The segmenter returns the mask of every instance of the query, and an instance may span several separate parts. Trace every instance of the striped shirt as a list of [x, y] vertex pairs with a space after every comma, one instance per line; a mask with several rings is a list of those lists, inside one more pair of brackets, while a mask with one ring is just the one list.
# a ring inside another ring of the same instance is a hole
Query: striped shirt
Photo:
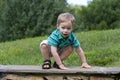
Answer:
[[67, 38], [64, 38], [61, 34], [59, 30], [60, 29], [56, 29], [56, 30], [52, 32], [52, 34], [48, 37], [47, 41], [48, 39], [48, 45], [53, 46], [59, 48], [67, 47], [68, 46], [72, 46], [76, 48], [80, 46], [80, 44], [78, 40], [72, 31]]

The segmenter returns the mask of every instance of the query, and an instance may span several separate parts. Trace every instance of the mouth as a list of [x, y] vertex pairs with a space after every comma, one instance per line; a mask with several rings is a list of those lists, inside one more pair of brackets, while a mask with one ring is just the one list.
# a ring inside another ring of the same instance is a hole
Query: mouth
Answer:
[[63, 34], [64, 37], [67, 37], [69, 35], [67, 34]]

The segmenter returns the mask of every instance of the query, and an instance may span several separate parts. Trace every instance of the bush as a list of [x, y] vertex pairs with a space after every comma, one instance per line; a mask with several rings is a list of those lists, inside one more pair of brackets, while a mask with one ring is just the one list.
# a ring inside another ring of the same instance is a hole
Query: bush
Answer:
[[108, 29], [112, 29], [119, 28], [120, 24], [119, 26], [120, 22], [120, 4], [119, 0], [93, 0], [87, 7], [83, 6], [81, 7], [81, 11], [78, 11], [80, 12], [76, 14], [80, 16], [79, 19], [76, 20], [79, 21], [75, 24], [80, 25], [82, 26], [77, 27], [79, 28], [75, 30], [80, 30], [78, 29], [86, 30], [101, 30], [101, 29], [103, 30]]
[[66, 7], [66, 0], [34, 0], [1, 0], [2, 2], [0, 6], [0, 18], [1, 16], [0, 23], [0, 41], [12, 40], [24, 38], [29, 37], [33, 37], [43, 35], [50, 33], [50, 30], [48, 29], [54, 28], [53, 25], [54, 27], [56, 23], [56, 19], [58, 15], [58, 14], [64, 11], [65, 11]]

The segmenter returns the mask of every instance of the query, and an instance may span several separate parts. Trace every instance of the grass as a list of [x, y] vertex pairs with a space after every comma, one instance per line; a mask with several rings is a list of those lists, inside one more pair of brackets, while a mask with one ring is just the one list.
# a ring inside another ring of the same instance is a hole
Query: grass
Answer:
[[[99, 31], [95, 31], [83, 32], [75, 33], [81, 44], [81, 46], [83, 49], [85, 53], [87, 60], [88, 63], [93, 66], [120, 66], [120, 33], [120, 29], [116, 29], [118, 30], [113, 30]], [[39, 36], [41, 37], [30, 38], [13, 41], [8, 42], [0, 43], [0, 64], [5, 65], [38, 65], [42, 65], [43, 61], [43, 59], [41, 55], [41, 53], [39, 49], [39, 43], [43, 40], [47, 38], [47, 36]], [[81, 62], [79, 58], [75, 52], [73, 52], [73, 53], [69, 58], [65, 60], [65, 64], [71, 66], [80, 66], [81, 64]]]

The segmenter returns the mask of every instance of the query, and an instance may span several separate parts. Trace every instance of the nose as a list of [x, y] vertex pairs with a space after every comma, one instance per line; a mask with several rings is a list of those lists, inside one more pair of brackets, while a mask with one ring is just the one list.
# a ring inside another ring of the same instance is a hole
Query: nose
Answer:
[[65, 29], [65, 33], [66, 32], [69, 30]]
[[69, 30], [65, 29], [64, 32], [67, 33], [68, 31]]

